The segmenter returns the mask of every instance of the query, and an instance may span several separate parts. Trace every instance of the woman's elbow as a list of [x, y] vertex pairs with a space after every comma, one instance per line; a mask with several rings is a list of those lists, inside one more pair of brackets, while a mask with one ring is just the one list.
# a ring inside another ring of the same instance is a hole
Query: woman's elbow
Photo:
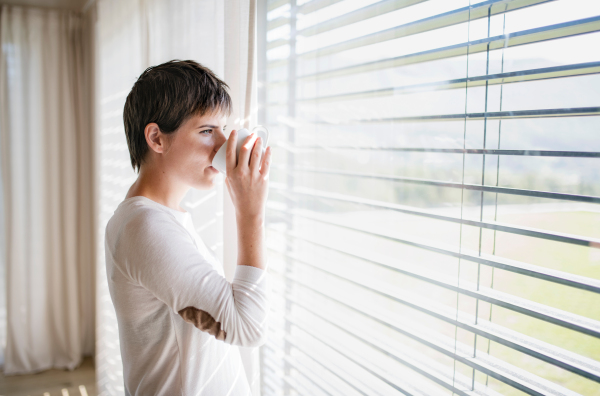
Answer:
[[268, 339], [266, 332], [264, 332], [264, 333], [257, 337], [250, 338], [240, 345], [240, 346], [247, 347], [259, 347], [263, 345], [267, 342], [267, 337]]
[[[244, 347], [260, 347], [266, 343], [269, 335], [268, 328], [268, 317], [265, 317], [262, 323], [246, 323], [246, 325], [241, 327], [238, 331], [232, 334], [232, 338], [228, 343]], [[224, 342], [228, 342], [227, 337]]]

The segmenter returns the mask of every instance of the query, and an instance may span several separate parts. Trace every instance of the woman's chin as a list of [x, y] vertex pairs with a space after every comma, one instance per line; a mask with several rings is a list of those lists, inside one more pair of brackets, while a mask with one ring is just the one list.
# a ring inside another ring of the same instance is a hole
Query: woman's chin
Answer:
[[193, 187], [194, 188], [198, 190], [207, 190], [213, 188], [216, 184], [216, 178], [217, 177], [214, 176], [210, 177], [206, 177], [198, 181]]

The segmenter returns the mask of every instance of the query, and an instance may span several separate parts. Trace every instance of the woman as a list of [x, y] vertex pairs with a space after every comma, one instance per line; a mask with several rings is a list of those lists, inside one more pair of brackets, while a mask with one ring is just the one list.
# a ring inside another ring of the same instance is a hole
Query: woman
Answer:
[[227, 149], [227, 177], [225, 181], [236, 210], [238, 241], [238, 261], [232, 284], [225, 279], [222, 266], [207, 248], [194, 229], [190, 214], [179, 206], [189, 188], [206, 189], [212, 188], [218, 171], [211, 166], [213, 157], [225, 141], [225, 121], [231, 110], [231, 100], [224, 83], [208, 69], [193, 61], [172, 61], [147, 69], [137, 80], [127, 98], [124, 110], [125, 131], [132, 165], [140, 174], [107, 224], [105, 249], [107, 274], [110, 292], [117, 316], [126, 395], [251, 395], [237, 346], [260, 347], [266, 340], [269, 305], [269, 297], [264, 246], [264, 214], [271, 154], [270, 148], [262, 155], [260, 139], [252, 135], [245, 139], [237, 163], [235, 152], [236, 131], [231, 132]]

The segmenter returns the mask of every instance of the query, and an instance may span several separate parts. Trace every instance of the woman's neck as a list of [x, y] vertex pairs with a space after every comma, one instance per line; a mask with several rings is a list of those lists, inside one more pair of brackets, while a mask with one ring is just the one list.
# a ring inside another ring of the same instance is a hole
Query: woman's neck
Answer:
[[150, 166], [142, 165], [137, 179], [131, 186], [125, 198], [130, 198], [136, 196], [144, 196], [154, 201], [178, 211], [185, 212], [180, 206], [181, 201], [189, 189], [189, 186], [183, 186], [163, 171], [154, 170]]

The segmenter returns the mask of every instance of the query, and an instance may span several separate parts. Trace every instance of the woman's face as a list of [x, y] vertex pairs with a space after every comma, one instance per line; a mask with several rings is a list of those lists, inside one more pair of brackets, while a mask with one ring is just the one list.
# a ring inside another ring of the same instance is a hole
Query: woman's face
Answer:
[[169, 145], [163, 155], [165, 170], [180, 182], [197, 189], [209, 189], [214, 186], [214, 178], [219, 172], [211, 166], [213, 158], [218, 150], [226, 141], [226, 137], [224, 133], [226, 117], [220, 113], [214, 113], [201, 116], [192, 116], [188, 119], [174, 132]]

